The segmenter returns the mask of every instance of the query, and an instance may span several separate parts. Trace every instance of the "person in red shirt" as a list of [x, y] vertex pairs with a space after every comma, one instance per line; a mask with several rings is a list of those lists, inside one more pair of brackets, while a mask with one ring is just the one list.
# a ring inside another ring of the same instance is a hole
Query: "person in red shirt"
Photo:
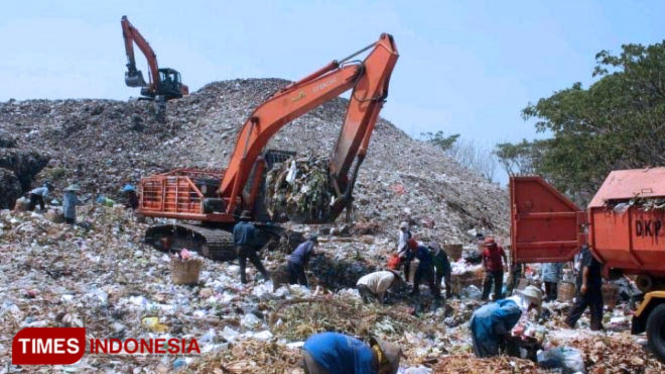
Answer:
[[483, 265], [485, 270], [485, 277], [483, 287], [482, 300], [484, 301], [488, 300], [492, 284], [493, 282], [495, 287], [494, 300], [498, 300], [503, 298], [502, 291], [504, 271], [503, 264], [505, 261], [507, 264], [507, 259], [504, 249], [497, 244], [493, 238], [489, 237], [484, 240], [483, 244], [484, 248], [482, 256]]

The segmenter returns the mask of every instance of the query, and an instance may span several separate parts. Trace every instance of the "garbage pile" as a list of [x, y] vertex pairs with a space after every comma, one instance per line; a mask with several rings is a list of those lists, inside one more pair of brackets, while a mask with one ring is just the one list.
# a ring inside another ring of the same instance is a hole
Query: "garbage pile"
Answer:
[[[7, 133], [12, 147], [50, 157], [48, 165], [32, 179], [32, 189], [48, 178], [54, 185], [53, 196], [59, 196], [62, 188], [72, 183], [80, 185], [83, 194], [102, 195], [116, 201], [122, 201], [118, 191], [126, 183], [137, 185], [142, 177], [179, 168], [221, 169], [227, 164], [241, 126], [257, 105], [289, 82], [277, 79], [239, 79], [211, 83], [186, 97], [170, 103], [166, 112], [166, 123], [157, 123], [154, 113], [154, 103], [145, 101], [79, 100], [33, 100], [0, 102], [0, 129]], [[474, 226], [485, 233], [506, 234], [508, 230], [508, 194], [496, 185], [490, 184], [446, 156], [435, 146], [415, 140], [384, 119], [378, 119], [366, 158], [360, 170], [354, 193], [353, 221], [379, 222], [382, 234], [390, 234], [399, 221], [408, 221], [427, 232], [428, 236], [451, 243], [464, 243], [466, 230]], [[266, 148], [294, 151], [301, 157], [329, 157], [349, 105], [347, 99], [337, 98], [326, 103], [295, 120], [274, 135]]]
[[665, 365], [657, 361], [651, 356], [645, 354], [643, 346], [632, 336], [628, 332], [603, 334], [586, 331], [560, 330], [551, 334], [550, 339], [552, 345], [561, 347], [566, 346], [578, 349], [582, 352], [586, 369], [589, 374], [633, 373], [637, 374], [660, 373], [665, 372]]
[[328, 174], [329, 166], [329, 159], [323, 158], [310, 158], [308, 159], [289, 159], [279, 167], [273, 167], [266, 176], [266, 193], [265, 204], [271, 217], [276, 220], [289, 220], [295, 222], [310, 223], [334, 221], [335, 217], [331, 217], [331, 208], [335, 200], [334, 192], [332, 188]]
[[504, 356], [490, 358], [478, 359], [471, 355], [467, 354], [465, 355], [453, 355], [440, 358], [433, 368], [433, 373], [440, 374], [471, 374], [482, 373], [505, 374], [543, 374], [552, 372], [538, 367], [533, 361]]

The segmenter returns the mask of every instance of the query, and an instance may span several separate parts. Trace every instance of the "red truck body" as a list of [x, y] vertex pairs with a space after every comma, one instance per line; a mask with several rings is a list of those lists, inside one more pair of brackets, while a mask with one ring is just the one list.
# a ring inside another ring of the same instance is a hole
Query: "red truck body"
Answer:
[[572, 260], [582, 244], [588, 244], [595, 257], [604, 264], [604, 271], [619, 270], [625, 274], [647, 275], [656, 279], [665, 277], [665, 228], [663, 222], [665, 218], [664, 207], [658, 206], [659, 199], [665, 199], [665, 168], [622, 170], [611, 172], [588, 206], [586, 213], [539, 177], [512, 177], [510, 182], [511, 204], [511, 251], [513, 260], [517, 262], [562, 262]]

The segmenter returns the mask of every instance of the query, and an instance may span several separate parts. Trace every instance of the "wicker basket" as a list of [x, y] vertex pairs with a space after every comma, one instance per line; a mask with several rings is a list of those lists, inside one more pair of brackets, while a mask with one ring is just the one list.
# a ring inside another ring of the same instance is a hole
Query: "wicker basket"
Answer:
[[467, 272], [462, 274], [451, 274], [451, 289], [453, 294], [460, 295], [461, 290], [468, 286], [473, 285], [482, 291], [485, 273], [482, 269], [471, 272]]
[[272, 271], [271, 275], [271, 279], [273, 283], [273, 291], [274, 291], [284, 284], [289, 284], [289, 273], [287, 265], [281, 265], [273, 271]]
[[619, 288], [615, 284], [607, 283], [602, 285], [602, 289], [603, 303], [607, 306], [608, 310], [613, 310], [618, 300], [619, 292]]
[[463, 248], [462, 244], [448, 244], [443, 246], [445, 251], [448, 255], [451, 261], [456, 261], [460, 259], [462, 255], [463, 251]]
[[173, 257], [171, 260], [171, 271], [172, 279], [173, 283], [178, 284], [195, 284], [199, 282], [199, 277], [203, 262], [201, 259], [194, 259], [187, 261], [183, 261], [177, 258]]
[[575, 284], [570, 282], [559, 282], [557, 292], [557, 301], [562, 302], [571, 302], [575, 295]]

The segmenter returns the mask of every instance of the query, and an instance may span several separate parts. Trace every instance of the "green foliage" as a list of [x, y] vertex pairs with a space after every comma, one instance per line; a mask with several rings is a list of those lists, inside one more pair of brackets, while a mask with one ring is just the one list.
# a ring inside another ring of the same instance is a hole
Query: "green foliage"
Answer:
[[431, 143], [439, 147], [444, 151], [450, 150], [457, 140], [461, 134], [456, 134], [446, 137], [441, 129], [435, 133], [429, 132], [425, 133], [421, 133], [421, 135], [426, 141]]
[[502, 166], [509, 176], [520, 175], [531, 175], [535, 174], [539, 171], [544, 152], [549, 145], [550, 140], [541, 140], [530, 142], [525, 139], [520, 143], [513, 144], [511, 143], [503, 143], [497, 144], [493, 153], [498, 159], [499, 164]]
[[[553, 138], [539, 144], [524, 141], [518, 144], [500, 144], [495, 152], [502, 162], [515, 169], [514, 164], [525, 165], [525, 170], [531, 169], [554, 183], [556, 187], [582, 200], [586, 200], [594, 193], [611, 170], [665, 165], [665, 79], [665, 44], [659, 43], [645, 47], [634, 44], [622, 45], [622, 53], [617, 56], [603, 50], [596, 55], [597, 64], [592, 75], [600, 78], [586, 90], [578, 83], [526, 107], [522, 113], [525, 120], [536, 119], [536, 127], [539, 132], [552, 132]], [[524, 157], [533, 157], [532, 161], [524, 161]], [[533, 153], [533, 147], [538, 148], [538, 152]]]

